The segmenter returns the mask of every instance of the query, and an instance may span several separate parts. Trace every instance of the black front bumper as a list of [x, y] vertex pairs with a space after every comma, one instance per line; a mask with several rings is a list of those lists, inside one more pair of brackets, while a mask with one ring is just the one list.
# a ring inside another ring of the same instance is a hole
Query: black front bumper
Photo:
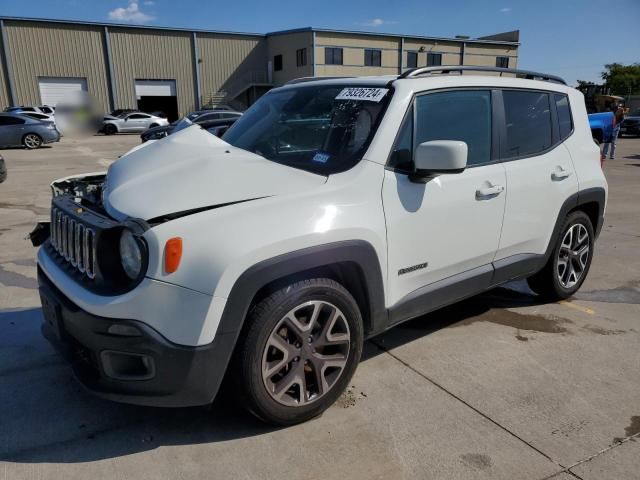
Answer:
[[218, 348], [222, 342], [234, 342], [228, 335], [221, 335], [210, 345], [199, 347], [186, 347], [171, 343], [156, 331], [144, 323], [133, 320], [98, 317], [83, 310], [68, 299], [49, 279], [39, 267], [38, 280], [44, 316], [42, 328], [43, 334], [71, 363], [77, 377], [86, 388], [99, 396], [119, 402], [162, 407], [181, 407], [205, 405], [213, 401], [225, 372], [229, 357], [227, 345]]

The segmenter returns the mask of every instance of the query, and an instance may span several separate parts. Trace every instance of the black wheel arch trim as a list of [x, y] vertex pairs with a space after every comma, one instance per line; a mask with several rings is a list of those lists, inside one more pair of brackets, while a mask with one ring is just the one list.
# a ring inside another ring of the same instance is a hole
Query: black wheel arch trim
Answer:
[[369, 328], [365, 328], [365, 338], [384, 330], [389, 322], [385, 302], [383, 278], [378, 256], [371, 243], [361, 240], [349, 240], [320, 245], [286, 253], [257, 263], [240, 275], [233, 286], [229, 295], [215, 337], [224, 335], [229, 341], [216, 343], [220, 350], [219, 357], [227, 360], [221, 371], [226, 372], [253, 300], [260, 290], [268, 284], [283, 278], [316, 268], [345, 263], [352, 263], [360, 270], [364, 283], [367, 300]]
[[555, 240], [560, 234], [560, 230], [566, 218], [570, 212], [583, 205], [594, 203], [598, 205], [597, 223], [593, 225], [595, 236], [597, 238], [602, 228], [604, 220], [604, 212], [606, 201], [606, 193], [604, 187], [593, 187], [578, 192], [570, 196], [563, 204], [560, 209], [547, 249], [544, 256], [546, 262], [550, 257], [555, 247]]

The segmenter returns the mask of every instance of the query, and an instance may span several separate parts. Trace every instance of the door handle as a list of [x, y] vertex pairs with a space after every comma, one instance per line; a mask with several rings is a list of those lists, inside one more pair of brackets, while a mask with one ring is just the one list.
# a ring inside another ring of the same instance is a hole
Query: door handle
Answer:
[[504, 191], [504, 186], [500, 185], [495, 185], [487, 187], [482, 187], [476, 190], [476, 199], [481, 199], [492, 198], [498, 195]]
[[557, 166], [555, 170], [552, 172], [551, 176], [552, 180], [563, 180], [571, 176], [572, 172], [568, 170], [566, 170], [561, 166]]

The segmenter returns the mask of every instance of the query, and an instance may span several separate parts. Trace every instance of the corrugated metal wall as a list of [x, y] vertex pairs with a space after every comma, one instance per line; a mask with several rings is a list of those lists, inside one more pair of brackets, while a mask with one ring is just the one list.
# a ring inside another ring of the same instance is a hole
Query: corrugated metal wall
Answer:
[[[394, 74], [398, 72], [401, 40], [397, 37], [364, 35], [350, 32], [317, 32], [315, 53], [312, 48], [313, 34], [310, 30], [268, 36], [209, 32], [197, 32], [201, 102], [205, 102], [221, 91], [231, 95], [239, 94], [244, 85], [268, 83], [269, 75], [267, 64], [276, 55], [283, 55], [283, 70], [273, 73], [273, 84], [279, 85], [293, 78], [312, 75], [314, 56], [317, 66], [316, 75], [353, 75]], [[47, 21], [6, 19], [7, 46], [11, 59], [17, 104], [41, 104], [38, 77], [80, 77], [86, 79], [89, 92], [106, 111], [109, 107], [108, 71], [104, 42], [104, 26]], [[176, 85], [179, 114], [186, 114], [197, 106], [193, 51], [193, 32], [136, 27], [109, 27], [116, 99], [116, 108], [137, 108], [135, 80], [174, 80]], [[405, 37], [403, 58], [408, 50], [419, 51], [418, 66], [426, 65], [426, 54], [430, 51], [442, 53], [443, 64], [458, 64], [463, 40], [437, 40]], [[468, 65], [495, 65], [496, 56], [509, 56], [509, 67], [517, 66], [518, 46], [467, 42], [464, 63]], [[340, 66], [325, 64], [324, 47], [343, 47], [344, 64]], [[381, 67], [364, 67], [364, 48], [377, 48], [381, 50], [382, 63]], [[7, 82], [0, 68], [0, 107], [8, 106]], [[296, 66], [296, 49], [307, 48], [307, 66]]]
[[182, 116], [195, 108], [195, 92], [192, 57], [192, 45], [191, 36], [189, 32], [109, 27], [112, 58], [118, 103], [115, 108], [137, 108], [137, 101], [135, 91], [135, 79], [158, 80], [175, 80], [179, 112]]
[[252, 83], [264, 83], [267, 79], [266, 48], [266, 40], [262, 37], [241, 37], [234, 35], [229, 35], [197, 32], [197, 41], [199, 50], [201, 87], [201, 94], [205, 103], [213, 96], [221, 91], [233, 96], [242, 85], [248, 85]]
[[86, 78], [89, 92], [96, 98], [99, 107], [107, 109], [109, 105], [108, 99], [107, 80], [101, 27], [84, 25], [58, 24], [39, 22], [5, 21], [9, 47], [13, 70], [15, 91], [18, 104], [29, 105], [36, 105], [41, 103], [37, 77], [77, 77]]

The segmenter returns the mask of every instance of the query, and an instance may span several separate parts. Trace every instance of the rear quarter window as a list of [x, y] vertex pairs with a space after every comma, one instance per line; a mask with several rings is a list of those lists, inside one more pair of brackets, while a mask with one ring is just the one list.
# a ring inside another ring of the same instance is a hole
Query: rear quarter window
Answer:
[[573, 131], [573, 124], [571, 111], [569, 101], [567, 96], [562, 94], [553, 94], [553, 98], [555, 103], [558, 120], [560, 139], [564, 140], [570, 136]]

